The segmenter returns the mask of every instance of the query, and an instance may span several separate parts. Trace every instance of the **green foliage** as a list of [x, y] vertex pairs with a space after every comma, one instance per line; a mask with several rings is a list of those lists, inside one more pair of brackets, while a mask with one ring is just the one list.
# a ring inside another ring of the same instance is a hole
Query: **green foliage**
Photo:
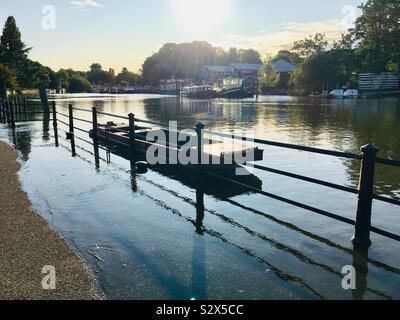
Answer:
[[251, 63], [262, 63], [258, 52], [252, 49], [246, 50], [239, 50], [232, 48], [227, 51], [212, 46], [206, 42], [192, 42], [179, 44], [169, 43], [164, 45], [158, 52], [147, 58], [143, 65], [143, 79], [145, 83], [158, 84], [159, 80], [172, 77], [179, 78], [187, 78], [196, 79], [201, 68], [205, 65], [227, 65], [234, 62]]
[[15, 18], [11, 16], [7, 18], [0, 41], [0, 63], [6, 64], [11, 68], [17, 68], [27, 59], [27, 55], [30, 50], [21, 40], [21, 34], [19, 29], [16, 24]]
[[270, 89], [276, 88], [279, 84], [279, 74], [277, 73], [273, 64], [273, 60], [269, 59], [263, 66], [260, 72], [259, 79], [260, 88], [261, 92], [266, 92]]
[[2, 64], [0, 64], [0, 98], [6, 99], [6, 90], [14, 91], [14, 90], [18, 89], [18, 85], [15, 72], [6, 66]]
[[137, 84], [139, 81], [139, 76], [132, 72], [128, 72], [130, 71], [126, 68], [123, 68], [121, 72], [116, 76], [115, 81], [117, 84], [122, 85], [132, 85], [130, 86]]
[[73, 74], [69, 80], [69, 84], [68, 91], [71, 93], [77, 93], [90, 92], [91, 90], [91, 85], [89, 81], [85, 78], [84, 77], [77, 74]]
[[112, 83], [113, 80], [115, 76], [114, 72], [111, 68], [108, 72], [103, 70], [101, 65], [97, 63], [95, 63], [90, 66], [90, 70], [87, 74], [87, 78], [91, 83], [98, 84], [102, 85]]
[[314, 35], [312, 35], [304, 39], [305, 40], [296, 41], [293, 46], [292, 51], [297, 54], [300, 58], [306, 59], [310, 57], [311, 55], [316, 54], [322, 53], [326, 48], [328, 44], [328, 42], [324, 33], [317, 33]]

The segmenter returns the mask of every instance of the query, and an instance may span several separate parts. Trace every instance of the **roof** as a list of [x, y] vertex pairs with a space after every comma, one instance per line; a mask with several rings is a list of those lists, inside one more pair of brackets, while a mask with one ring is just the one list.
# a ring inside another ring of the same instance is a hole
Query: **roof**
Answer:
[[295, 69], [295, 65], [292, 64], [282, 59], [281, 59], [274, 62], [273, 63], [274, 66], [276, 71], [279, 73], [293, 72]]
[[228, 65], [238, 70], [246, 70], [259, 71], [262, 65], [260, 64], [255, 64], [237, 63], [232, 63]]
[[205, 69], [206, 69], [211, 72], [218, 73], [225, 73], [225, 72], [227, 68], [226, 66], [217, 66], [207, 65], [202, 68]]

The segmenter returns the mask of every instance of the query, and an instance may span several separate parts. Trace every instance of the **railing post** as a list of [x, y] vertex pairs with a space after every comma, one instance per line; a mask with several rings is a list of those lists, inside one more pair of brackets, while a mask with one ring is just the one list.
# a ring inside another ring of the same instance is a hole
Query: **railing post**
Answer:
[[355, 247], [364, 248], [369, 248], [372, 243], [370, 238], [372, 205], [374, 193], [374, 183], [375, 161], [376, 156], [379, 150], [376, 146], [369, 144], [361, 147], [362, 155], [362, 160], [360, 177], [356, 223], [355, 228], [355, 232], [352, 240]]
[[205, 127], [203, 123], [198, 123], [196, 126], [197, 140], [198, 138], [197, 145], [198, 152], [197, 167], [198, 181], [200, 184], [202, 177], [202, 173], [203, 165], [202, 167], [203, 149], [203, 131]]
[[5, 107], [6, 123], [9, 124], [10, 122], [10, 106], [9, 108], [10, 102], [7, 100], [5, 100]]
[[92, 122], [93, 128], [92, 132], [93, 138], [92, 136], [94, 148], [95, 162], [96, 168], [99, 168], [100, 166], [99, 152], [98, 135], [98, 126], [97, 113], [97, 109], [98, 108], [94, 107], [92, 109]]
[[76, 154], [75, 144], [74, 129], [74, 124], [73, 111], [73, 107], [70, 103], [69, 108], [69, 133], [67, 134], [69, 139], [71, 140], [71, 144], [72, 154], [74, 157]]
[[52, 106], [53, 124], [54, 134], [55, 142], [55, 146], [57, 147], [59, 146], [58, 135], [58, 131], [57, 114], [56, 105], [55, 101], [52, 102]]
[[10, 102], [9, 107], [10, 105], [10, 114], [11, 128], [14, 129], [16, 128], [15, 119], [14, 110], [14, 106], [13, 102]]
[[135, 168], [134, 159], [134, 153], [136, 136], [135, 127], [135, 116], [132, 112], [128, 115], [129, 119], [129, 152], [131, 164], [131, 168]]
[[24, 112], [26, 116], [28, 112], [27, 104], [27, 101], [25, 97], [23, 98]]

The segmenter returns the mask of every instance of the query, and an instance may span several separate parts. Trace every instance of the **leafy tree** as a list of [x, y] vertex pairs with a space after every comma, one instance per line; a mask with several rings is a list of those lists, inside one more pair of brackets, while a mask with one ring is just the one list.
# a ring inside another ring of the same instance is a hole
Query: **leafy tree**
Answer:
[[113, 71], [109, 70], [108, 72], [103, 70], [101, 65], [97, 63], [93, 63], [90, 67], [90, 71], [87, 74], [87, 78], [91, 83], [100, 84], [108, 84], [112, 82], [115, 75], [114, 73], [113, 75]]
[[358, 53], [363, 61], [363, 67], [365, 71], [372, 72], [380, 72], [392, 69], [398, 70], [400, 65], [400, 1], [396, 0], [368, 0], [365, 4], [361, 5], [362, 15], [356, 21], [356, 25], [353, 32], [355, 39], [358, 43]]
[[6, 91], [8, 90], [13, 91], [17, 89], [18, 87], [16, 76], [15, 72], [10, 69], [6, 66], [2, 64], [0, 64], [0, 98], [1, 98], [5, 99], [7, 96]]
[[21, 38], [21, 34], [19, 29], [16, 24], [15, 18], [11, 16], [7, 18], [5, 25], [3, 29], [3, 33], [0, 39], [0, 63], [6, 64], [10, 67], [15, 69], [19, 67], [23, 61], [25, 61], [29, 52], [32, 49], [27, 47], [22, 41]]
[[116, 82], [121, 85], [134, 85], [138, 82], [139, 76], [138, 76], [134, 73], [129, 71], [128, 69], [124, 67], [120, 73], [116, 76]]
[[246, 50], [242, 49], [240, 50], [239, 51], [239, 59], [241, 63], [260, 64], [262, 63], [260, 55], [257, 51], [253, 49], [250, 49]]
[[91, 85], [89, 81], [85, 78], [79, 75], [75, 74], [73, 74], [69, 80], [69, 84], [68, 91], [71, 93], [75, 93], [90, 92], [91, 90]]
[[275, 88], [278, 86], [280, 78], [279, 79], [279, 74], [277, 73], [273, 64], [273, 60], [269, 59], [263, 66], [260, 72], [259, 79], [260, 77], [260, 88], [261, 92], [266, 92], [270, 89]]
[[298, 41], [295, 42], [293, 46], [292, 51], [297, 54], [300, 58], [305, 59], [309, 58], [311, 55], [316, 54], [323, 52], [326, 48], [328, 44], [328, 42], [324, 33], [317, 33], [314, 35], [312, 35], [302, 40]]

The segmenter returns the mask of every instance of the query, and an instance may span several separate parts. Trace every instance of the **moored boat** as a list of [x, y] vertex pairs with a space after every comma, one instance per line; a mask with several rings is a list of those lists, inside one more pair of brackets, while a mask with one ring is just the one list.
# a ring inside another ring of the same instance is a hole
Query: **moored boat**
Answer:
[[200, 86], [198, 86], [184, 87], [181, 91], [180, 95], [183, 97], [191, 98], [196, 99], [211, 99], [216, 97], [216, 92], [213, 88], [212, 86], [204, 85]]

